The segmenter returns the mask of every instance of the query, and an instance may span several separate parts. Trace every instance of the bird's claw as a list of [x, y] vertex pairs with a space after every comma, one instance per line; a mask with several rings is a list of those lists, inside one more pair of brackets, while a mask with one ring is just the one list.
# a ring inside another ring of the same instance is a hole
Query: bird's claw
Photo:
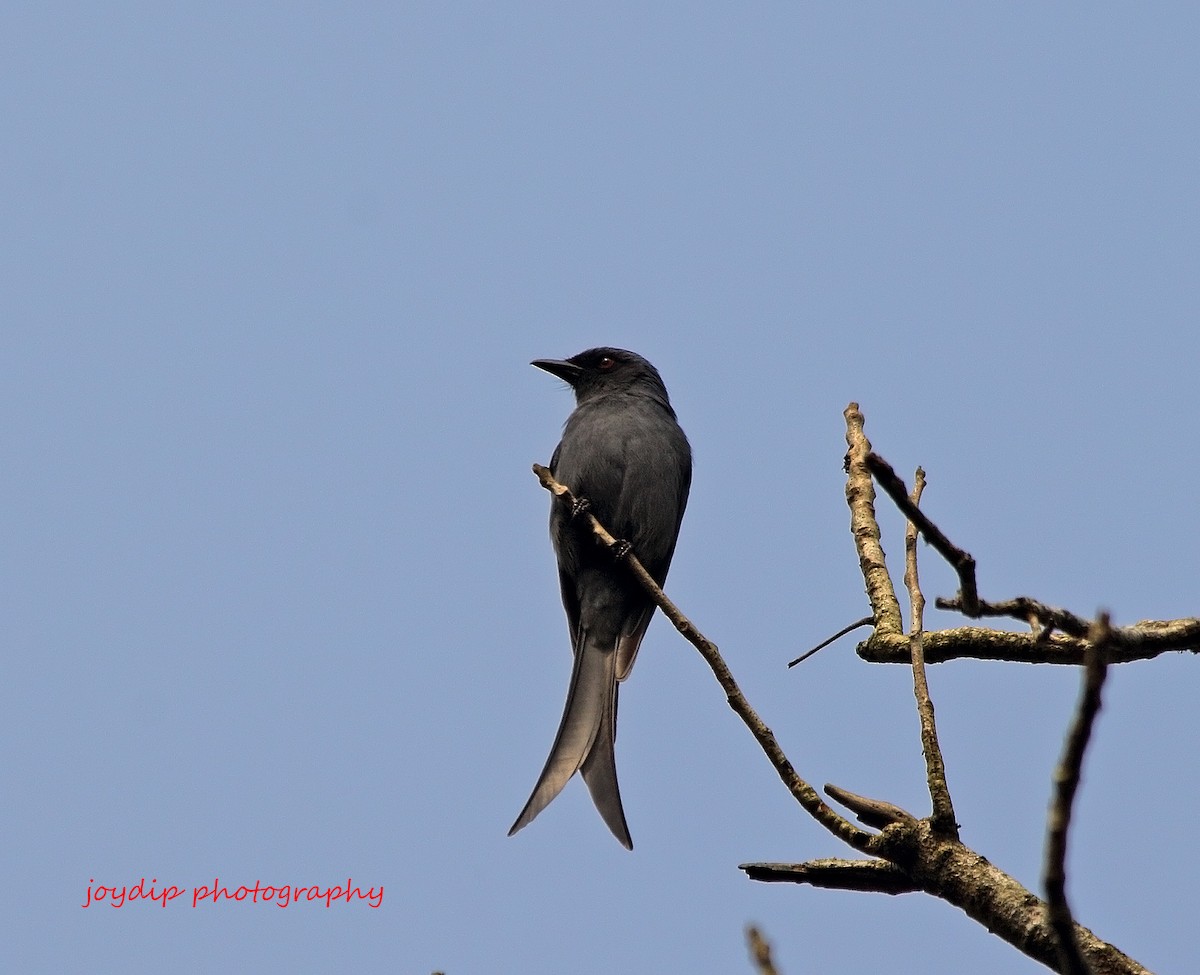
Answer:
[[571, 518], [575, 519], [585, 514], [590, 509], [591, 505], [590, 501], [586, 498], [580, 497], [576, 497], [571, 508]]
[[614, 559], [619, 562], [623, 560], [629, 555], [632, 550], [632, 546], [630, 542], [624, 539], [620, 539], [615, 541], [612, 547], [612, 551]]

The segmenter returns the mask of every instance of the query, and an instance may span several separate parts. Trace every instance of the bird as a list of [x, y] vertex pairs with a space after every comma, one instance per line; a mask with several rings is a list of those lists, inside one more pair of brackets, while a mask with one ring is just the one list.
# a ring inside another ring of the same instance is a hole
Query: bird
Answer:
[[[576, 404], [551, 459], [550, 470], [616, 538], [625, 541], [660, 587], [665, 583], [691, 487], [692, 453], [658, 370], [642, 356], [624, 349], [599, 346], [564, 360], [536, 359], [531, 364], [567, 382], [574, 392]], [[604, 823], [625, 848], [633, 850], [616, 777], [615, 750], [618, 686], [629, 674], [654, 612], [654, 603], [629, 573], [595, 539], [585, 519], [567, 502], [552, 498], [549, 524], [573, 654], [572, 672], [563, 715], [546, 764], [526, 804], [509, 831], [510, 836], [532, 822], [579, 770]]]

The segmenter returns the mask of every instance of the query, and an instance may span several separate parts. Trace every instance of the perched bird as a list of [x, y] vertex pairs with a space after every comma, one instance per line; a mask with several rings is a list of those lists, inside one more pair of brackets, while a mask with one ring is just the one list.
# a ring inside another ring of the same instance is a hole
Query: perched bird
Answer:
[[[589, 509], [615, 538], [624, 540], [660, 586], [665, 582], [689, 493], [692, 469], [691, 451], [657, 369], [643, 357], [625, 350], [604, 347], [591, 349], [566, 360], [534, 360], [532, 364], [568, 382], [577, 400], [549, 466], [556, 479], [591, 505]], [[604, 822], [626, 848], [633, 849], [619, 794], [614, 753], [619, 682], [627, 678], [655, 608], [645, 592], [595, 539], [585, 518], [575, 518], [569, 505], [555, 498], [551, 503], [550, 527], [574, 657], [570, 684], [560, 727], [540, 779], [508, 835], [528, 825], [556, 796], [579, 769]]]

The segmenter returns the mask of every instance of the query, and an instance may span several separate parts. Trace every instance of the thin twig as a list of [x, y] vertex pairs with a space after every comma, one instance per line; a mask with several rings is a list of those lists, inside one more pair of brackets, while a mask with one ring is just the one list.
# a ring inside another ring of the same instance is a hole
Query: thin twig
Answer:
[[1048, 820], [1044, 872], [1048, 919], [1058, 941], [1061, 970], [1065, 975], [1089, 975], [1090, 970], [1083, 958], [1076, 939], [1076, 928], [1066, 894], [1066, 870], [1065, 863], [1073, 805], [1080, 781], [1083, 760], [1101, 704], [1101, 693], [1107, 670], [1105, 654], [1110, 631], [1108, 613], [1101, 613], [1090, 629], [1088, 650], [1079, 702], [1054, 777], [1054, 793]]
[[975, 560], [969, 553], [955, 546], [941, 530], [910, 500], [906, 486], [887, 461], [877, 454], [871, 452], [864, 461], [870, 472], [889, 495], [909, 521], [914, 523], [921, 534], [955, 570], [960, 580], [960, 594], [966, 615], [972, 615], [970, 608], [979, 602], [975, 574]]
[[[829, 831], [860, 852], [871, 852], [876, 838], [857, 828], [824, 802], [814, 788], [799, 776], [779, 745], [774, 735], [746, 699], [715, 644], [708, 640], [663, 592], [627, 544], [611, 535], [590, 511], [585, 512], [589, 524], [598, 541], [614, 553], [682, 635], [699, 651], [725, 692], [730, 706], [751, 732], [786, 786], [803, 808]], [[556, 481], [548, 468], [535, 464], [532, 469], [544, 487], [563, 503], [576, 507], [577, 500], [568, 487]]]
[[1051, 607], [1028, 597], [1020, 597], [995, 603], [977, 599], [973, 612], [969, 611], [960, 597], [940, 598], [935, 601], [938, 609], [959, 611], [972, 618], [1005, 617], [1025, 622], [1039, 630], [1042, 636], [1056, 630], [1078, 638], [1085, 638], [1091, 622], [1067, 610]]
[[786, 667], [790, 668], [806, 660], [822, 649], [856, 629], [874, 623], [874, 617], [867, 616], [847, 626], [808, 651], [788, 663]]
[[[933, 825], [935, 829], [957, 838], [958, 828], [946, 776], [944, 761], [937, 735], [934, 707], [929, 690], [925, 668], [923, 618], [925, 601], [920, 588], [917, 559], [917, 526], [911, 518], [907, 524], [905, 538], [906, 565], [904, 580], [910, 594], [911, 608], [910, 643], [914, 690], [919, 719], [923, 754], [925, 759], [928, 789], [931, 797]], [[917, 467], [915, 474], [914, 486], [910, 499], [913, 510], [919, 510], [920, 499], [926, 483], [923, 468]]]

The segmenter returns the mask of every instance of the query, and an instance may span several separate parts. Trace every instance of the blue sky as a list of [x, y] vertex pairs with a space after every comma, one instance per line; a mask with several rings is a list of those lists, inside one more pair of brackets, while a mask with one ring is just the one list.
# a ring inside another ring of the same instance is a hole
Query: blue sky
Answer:
[[[875, 447], [904, 472], [926, 467], [925, 508], [977, 559], [984, 596], [1028, 595], [1122, 622], [1196, 614], [1195, 398], [1200, 300], [1200, 12], [1190, 4], [605, 4], [16, 4], [0, 14], [2, 301], [3, 755], [8, 968], [13, 971], [226, 970], [465, 972], [748, 971], [742, 926], [762, 925], [782, 970], [1012, 973], [1042, 970], [942, 903], [751, 884], [737, 863], [848, 855], [793, 804], [692, 648], [658, 620], [623, 691], [618, 766], [635, 852], [617, 846], [577, 782], [517, 838], [505, 837], [549, 749], [567, 685], [569, 652], [545, 522], [548, 500], [528, 468], [548, 459], [572, 400], [562, 385], [526, 363], [604, 343], [636, 349], [659, 366], [696, 453], [694, 487], [668, 590], [722, 652], [803, 776], [928, 811], [909, 672], [859, 662], [848, 640], [789, 673], [784, 662], [866, 611], [842, 493], [843, 407], [859, 400]], [[1157, 971], [1196, 969], [1191, 917], [1196, 662], [1177, 654], [1113, 671], [1078, 804], [1069, 887], [1080, 920]], [[929, 675], [964, 841], [1036, 888], [1051, 773], [1079, 684], [1073, 671], [957, 662]], [[384, 885], [382, 905], [137, 904], [81, 909], [89, 883], [123, 886], [144, 877], [168, 884]], [[928, 597], [953, 592], [953, 575], [926, 551], [922, 572]], [[884, 508], [885, 549], [899, 565], [901, 521]]]

